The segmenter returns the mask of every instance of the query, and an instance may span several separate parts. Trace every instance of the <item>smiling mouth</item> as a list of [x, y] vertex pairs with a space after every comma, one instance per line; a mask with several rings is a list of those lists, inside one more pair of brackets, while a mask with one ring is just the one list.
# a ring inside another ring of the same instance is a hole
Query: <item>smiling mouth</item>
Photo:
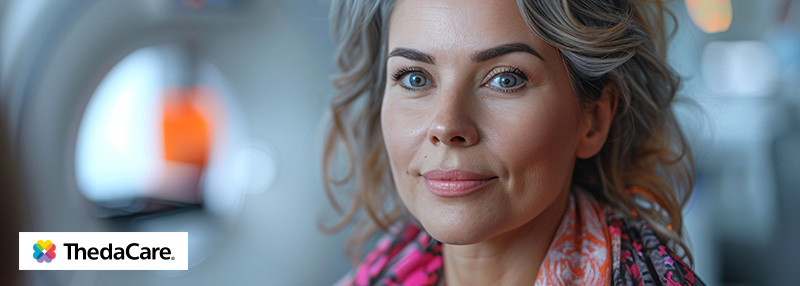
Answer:
[[458, 197], [467, 195], [482, 189], [495, 182], [498, 177], [494, 176], [473, 173], [468, 171], [460, 170], [434, 170], [422, 174], [430, 191], [436, 195], [444, 197]]
[[495, 182], [498, 177], [492, 177], [492, 178], [480, 180], [434, 180], [425, 178], [426, 184], [431, 192], [439, 196], [446, 197], [456, 197], [465, 196], [481, 189]]

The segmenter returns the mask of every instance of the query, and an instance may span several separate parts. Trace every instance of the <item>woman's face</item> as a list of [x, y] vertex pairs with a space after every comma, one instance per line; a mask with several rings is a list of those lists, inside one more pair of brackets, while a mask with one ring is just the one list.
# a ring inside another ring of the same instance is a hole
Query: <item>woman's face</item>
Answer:
[[581, 133], [586, 131], [585, 114], [574, 94], [562, 59], [557, 49], [545, 43], [533, 33], [523, 20], [515, 1], [463, 1], [399, 0], [391, 16], [388, 41], [387, 80], [381, 113], [382, 130], [396, 186], [404, 204], [434, 238], [449, 244], [470, 244], [485, 240], [530, 222], [554, 202], [559, 195], [568, 191]]

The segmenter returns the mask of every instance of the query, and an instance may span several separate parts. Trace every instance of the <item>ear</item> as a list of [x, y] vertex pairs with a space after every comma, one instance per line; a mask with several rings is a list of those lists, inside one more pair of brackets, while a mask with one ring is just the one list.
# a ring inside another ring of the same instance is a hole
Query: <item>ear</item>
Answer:
[[576, 157], [582, 159], [587, 159], [597, 154], [601, 149], [605, 142], [613, 120], [615, 116], [618, 100], [618, 91], [615, 85], [610, 83], [606, 85], [602, 91], [601, 97], [596, 101], [584, 107], [583, 122], [585, 123], [580, 130], [576, 152]]

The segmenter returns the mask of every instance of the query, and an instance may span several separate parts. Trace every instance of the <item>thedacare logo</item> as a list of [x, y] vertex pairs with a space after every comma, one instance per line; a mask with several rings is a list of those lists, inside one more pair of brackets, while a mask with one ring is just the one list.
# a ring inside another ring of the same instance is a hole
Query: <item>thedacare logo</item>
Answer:
[[104, 260], [155, 260], [159, 258], [162, 260], [176, 260], [172, 255], [170, 247], [139, 247], [139, 243], [130, 243], [125, 248], [119, 247], [115, 247], [110, 243], [105, 247], [99, 249], [95, 247], [86, 248], [78, 246], [78, 243], [63, 243], [67, 248], [67, 260], [78, 259], [82, 259], [97, 260], [98, 258]]
[[[19, 270], [188, 270], [189, 253], [188, 232], [19, 232]], [[33, 261], [31, 257], [31, 242], [36, 242], [33, 246]], [[56, 255], [56, 243], [58, 251], [58, 259], [54, 259]], [[38, 240], [45, 238], [50, 240]]]
[[50, 263], [56, 256], [55, 250], [57, 246], [49, 240], [44, 241], [38, 240], [33, 246], [34, 253], [33, 256], [39, 263], [44, 262]]

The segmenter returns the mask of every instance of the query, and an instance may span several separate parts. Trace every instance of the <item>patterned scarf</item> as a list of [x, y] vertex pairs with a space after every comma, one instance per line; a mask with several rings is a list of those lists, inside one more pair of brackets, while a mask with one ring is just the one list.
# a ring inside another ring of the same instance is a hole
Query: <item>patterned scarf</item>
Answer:
[[[577, 188], [571, 193], [568, 207], [546, 256], [539, 269], [534, 285], [704, 285], [685, 264], [659, 241], [652, 230], [643, 222], [632, 223], [629, 228], [621, 216], [611, 214], [610, 209], [601, 207], [591, 195]], [[335, 284], [338, 285], [440, 285], [443, 279], [443, 269], [442, 244], [432, 238], [424, 231], [413, 225], [409, 225], [398, 234], [383, 237], [356, 270]]]

